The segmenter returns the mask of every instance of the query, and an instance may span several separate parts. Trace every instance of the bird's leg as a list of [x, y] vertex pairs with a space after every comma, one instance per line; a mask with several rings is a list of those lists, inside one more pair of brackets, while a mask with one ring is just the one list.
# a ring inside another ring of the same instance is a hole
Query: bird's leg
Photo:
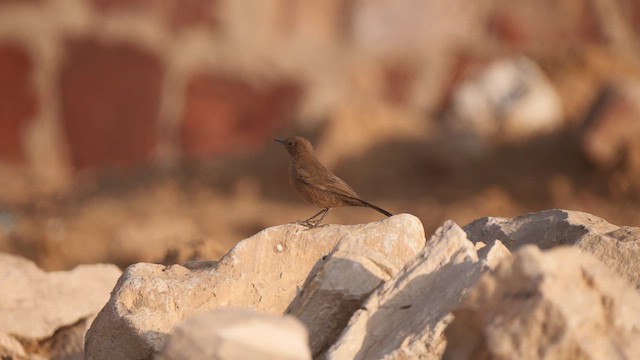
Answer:
[[305, 220], [299, 221], [297, 222], [300, 223], [310, 223], [316, 218], [320, 215], [327, 211], [329, 209], [323, 209], [309, 218]]
[[312, 228], [314, 228], [318, 226], [322, 221], [327, 214], [330, 209], [331, 208], [326, 208], [322, 214], [322, 215], [315, 223]]
[[[309, 228], [313, 228], [317, 227], [324, 218], [328, 212], [330, 208], [325, 208], [320, 211], [311, 217], [303, 221], [298, 221], [297, 223], [301, 225], [305, 226]], [[315, 220], [318, 216], [321, 216], [319, 219]]]

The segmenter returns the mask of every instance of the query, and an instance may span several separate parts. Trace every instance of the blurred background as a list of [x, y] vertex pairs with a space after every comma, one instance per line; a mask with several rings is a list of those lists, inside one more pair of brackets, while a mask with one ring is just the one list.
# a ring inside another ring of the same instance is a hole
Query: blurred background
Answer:
[[[69, 269], [80, 263], [111, 262], [123, 267], [138, 261], [173, 263], [194, 259], [216, 260], [237, 242], [267, 227], [306, 218], [318, 211], [297, 198], [287, 183], [288, 153], [271, 139], [300, 134], [311, 139], [321, 160], [366, 199], [394, 213], [413, 213], [422, 220], [428, 235], [447, 218], [463, 225], [484, 215], [508, 217], [555, 207], [589, 212], [618, 225], [640, 226], [640, 0], [263, 0], [0, 0], [0, 250], [28, 257], [47, 270]], [[349, 224], [379, 220], [381, 215], [367, 208], [350, 208], [331, 211], [325, 222]]]

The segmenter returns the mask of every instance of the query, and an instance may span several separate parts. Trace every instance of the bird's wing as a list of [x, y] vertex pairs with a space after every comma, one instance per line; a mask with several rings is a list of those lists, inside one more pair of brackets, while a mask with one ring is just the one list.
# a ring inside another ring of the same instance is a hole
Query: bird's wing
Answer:
[[296, 178], [310, 186], [318, 190], [325, 191], [345, 196], [351, 198], [359, 198], [356, 192], [344, 181], [328, 171], [320, 176], [314, 176], [304, 169], [298, 168], [296, 172]]

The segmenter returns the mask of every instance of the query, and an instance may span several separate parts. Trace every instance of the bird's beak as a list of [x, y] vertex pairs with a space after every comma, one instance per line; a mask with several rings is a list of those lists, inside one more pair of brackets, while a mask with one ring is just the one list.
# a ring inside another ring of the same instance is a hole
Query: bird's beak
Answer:
[[285, 140], [283, 139], [275, 139], [273, 140], [282, 144], [286, 143], [285, 142]]

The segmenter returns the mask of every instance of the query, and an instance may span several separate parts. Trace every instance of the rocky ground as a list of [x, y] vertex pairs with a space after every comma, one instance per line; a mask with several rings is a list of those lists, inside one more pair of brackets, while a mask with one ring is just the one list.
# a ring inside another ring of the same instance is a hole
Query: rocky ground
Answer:
[[24, 359], [44, 357], [102, 359], [189, 359], [216, 358], [349, 359], [463, 359], [498, 358], [557, 359], [634, 359], [639, 357], [640, 315], [640, 228], [615, 225], [589, 213], [561, 210], [548, 210], [510, 218], [482, 217], [462, 227], [449, 219], [428, 236], [418, 218], [408, 213], [361, 225], [327, 225], [310, 230], [295, 224], [270, 227], [242, 241], [218, 261], [193, 261], [178, 265], [138, 263], [121, 272], [112, 265], [81, 266], [66, 272], [42, 272], [32, 262], [7, 254], [0, 258], [4, 295], [0, 304], [0, 354], [7, 358]]

